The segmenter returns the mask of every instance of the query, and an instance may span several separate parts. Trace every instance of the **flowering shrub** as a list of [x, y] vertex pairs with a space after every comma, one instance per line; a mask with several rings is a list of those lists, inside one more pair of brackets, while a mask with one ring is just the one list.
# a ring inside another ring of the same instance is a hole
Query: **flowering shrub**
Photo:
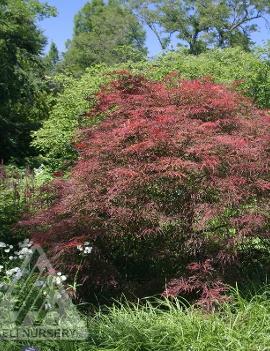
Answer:
[[21, 279], [26, 272], [23, 272], [21, 268], [17, 266], [27, 257], [32, 254], [31, 246], [34, 244], [28, 238], [23, 241], [18, 243], [18, 249], [17, 252], [13, 245], [4, 243], [5, 242], [0, 242], [1, 263], [0, 268], [0, 291], [8, 288], [11, 281], [16, 282]]
[[153, 82], [123, 71], [122, 78], [114, 81], [97, 96], [97, 106], [86, 114], [91, 119], [104, 112], [108, 117], [97, 126], [82, 130], [80, 140], [75, 146], [81, 155], [67, 182], [58, 178], [54, 186], [59, 196], [52, 207], [24, 223], [32, 227], [34, 240], [46, 246], [57, 263], [75, 271], [78, 267], [76, 249], [83, 250], [83, 243], [87, 240], [92, 252], [86, 258], [80, 271], [86, 292], [90, 287], [102, 292], [116, 290], [143, 295], [162, 292], [166, 295], [195, 294], [203, 305], [223, 298], [224, 283], [237, 280], [240, 264], [251, 258], [253, 249], [257, 252], [266, 250], [269, 236], [270, 146], [270, 116], [265, 112], [257, 109], [245, 98], [209, 80], [179, 81], [172, 75], [162, 82]]
[[[42, 313], [41, 317], [45, 315], [47, 311], [55, 309], [58, 301], [68, 298], [68, 285], [65, 284], [67, 277], [60, 272], [57, 272], [52, 269], [47, 270], [52, 267], [44, 267], [42, 272], [37, 270], [35, 266], [35, 261], [34, 257], [36, 248], [33, 246], [33, 242], [26, 238], [24, 241], [18, 243], [15, 247], [0, 241], [0, 253], [2, 265], [0, 265], [0, 308], [1, 312], [8, 316], [11, 312], [10, 308], [16, 309], [16, 307], [23, 308], [25, 312], [29, 312], [31, 308], [38, 308]], [[51, 305], [54, 300], [55, 306]]]

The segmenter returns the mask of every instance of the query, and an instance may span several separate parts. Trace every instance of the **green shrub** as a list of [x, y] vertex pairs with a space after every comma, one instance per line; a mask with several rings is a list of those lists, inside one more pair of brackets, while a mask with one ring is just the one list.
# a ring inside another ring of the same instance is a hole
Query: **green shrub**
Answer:
[[184, 78], [195, 79], [199, 77], [210, 76], [217, 82], [230, 84], [236, 82], [239, 84], [238, 88], [255, 101], [259, 107], [270, 107], [270, 70], [269, 61], [260, 58], [260, 52], [257, 54], [250, 53], [243, 51], [239, 48], [231, 48], [227, 49], [220, 49], [209, 51], [198, 56], [187, 55], [183, 52], [170, 53], [162, 57], [155, 62], [155, 70], [153, 78], [160, 79], [172, 71], [178, 71]]
[[0, 241], [9, 242], [13, 242], [12, 226], [16, 223], [23, 211], [24, 211], [31, 196], [33, 184], [32, 183], [32, 178], [31, 174], [12, 166], [6, 167], [2, 166], [0, 170]]
[[81, 79], [70, 78], [67, 83], [64, 92], [59, 94], [57, 101], [52, 111], [49, 119], [45, 122], [40, 130], [34, 133], [34, 140], [33, 145], [45, 156], [43, 161], [49, 161], [48, 163], [52, 169], [56, 169], [61, 166], [69, 164], [76, 156], [76, 152], [71, 143], [76, 130], [82, 123], [82, 116], [95, 102], [94, 96], [98, 91], [101, 85], [109, 81], [111, 77], [107, 74], [113, 69], [108, 68], [104, 65], [98, 65], [88, 69]]
[[[22, 239], [26, 232], [17, 228], [16, 232], [13, 231], [13, 227], [25, 212], [33, 209], [35, 199], [38, 194], [40, 199], [39, 187], [48, 181], [52, 179], [51, 175], [43, 165], [33, 171], [26, 169], [22, 169], [12, 165], [0, 167], [0, 240], [9, 243], [16, 243], [18, 239]], [[44, 193], [45, 198], [48, 195]]]

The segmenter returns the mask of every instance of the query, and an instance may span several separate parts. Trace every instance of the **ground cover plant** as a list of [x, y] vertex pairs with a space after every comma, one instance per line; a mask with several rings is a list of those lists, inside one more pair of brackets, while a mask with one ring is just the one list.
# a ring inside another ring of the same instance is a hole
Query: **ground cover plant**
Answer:
[[253, 266], [259, 262], [265, 265], [268, 261], [270, 167], [269, 148], [270, 137], [269, 132], [270, 117], [266, 111], [259, 110], [245, 97], [207, 79], [189, 81], [179, 80], [174, 73], [161, 82], [152, 81], [125, 71], [117, 72], [117, 78], [97, 95], [97, 105], [86, 114], [90, 121], [103, 113], [107, 116], [97, 126], [82, 129], [80, 139], [74, 146], [78, 150], [79, 159], [67, 181], [59, 179], [54, 183], [58, 198], [52, 207], [23, 223], [32, 228], [34, 240], [47, 247], [54, 261], [72, 272], [78, 268], [76, 249], [86, 241], [93, 247], [91, 254], [83, 263], [80, 272], [84, 287], [83, 294], [95, 293], [109, 296], [122, 292], [137, 296], [159, 293], [170, 295], [186, 294], [209, 309], [217, 301], [224, 300], [225, 283], [233, 283], [241, 278], [243, 267]]
[[218, 350], [237, 351], [255, 350], [259, 351], [268, 350], [270, 341], [269, 336], [269, 290], [267, 286], [263, 291], [249, 299], [244, 298], [237, 291], [232, 293], [234, 299], [229, 303], [224, 303], [222, 309], [214, 313], [206, 313], [193, 307], [188, 307], [184, 301], [173, 301], [165, 300], [161, 301], [143, 302], [136, 304], [118, 304], [108, 309], [97, 312], [95, 316], [89, 317], [89, 323], [88, 327], [89, 335], [88, 340], [82, 342], [68, 341], [35, 341], [31, 340], [22, 342], [0, 342], [3, 349], [9, 351], [20, 351], [24, 346], [31, 345], [45, 351], [158, 351], [164, 351], [169, 349], [173, 351], [214, 351]]

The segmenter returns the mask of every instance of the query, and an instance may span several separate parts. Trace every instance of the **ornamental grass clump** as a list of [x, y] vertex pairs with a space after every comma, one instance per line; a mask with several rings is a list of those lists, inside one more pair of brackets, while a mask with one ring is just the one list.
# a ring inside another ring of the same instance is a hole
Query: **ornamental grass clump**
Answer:
[[226, 282], [233, 283], [241, 278], [243, 266], [252, 265], [255, 251], [257, 261], [265, 258], [269, 243], [270, 141], [270, 116], [265, 111], [256, 109], [248, 99], [222, 85], [213, 83], [210, 79], [194, 80], [179, 80], [172, 74], [161, 82], [150, 81], [123, 71], [120, 78], [103, 88], [97, 96], [97, 105], [86, 115], [91, 120], [101, 113], [107, 116], [98, 125], [80, 130], [80, 139], [75, 146], [80, 156], [72, 171], [68, 180], [57, 179], [55, 183], [56, 199], [52, 207], [25, 222], [32, 228], [34, 240], [46, 247], [57, 264], [63, 265], [72, 272], [78, 268], [77, 247], [87, 240], [93, 248], [80, 269], [84, 293], [91, 291], [110, 295], [121, 292], [139, 296], [163, 292], [166, 296], [184, 294], [209, 307], [213, 302], [225, 299]]

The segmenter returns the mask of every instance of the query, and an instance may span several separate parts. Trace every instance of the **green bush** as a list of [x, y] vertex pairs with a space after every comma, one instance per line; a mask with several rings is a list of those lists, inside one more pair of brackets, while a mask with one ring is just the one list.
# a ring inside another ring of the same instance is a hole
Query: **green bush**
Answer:
[[[48, 181], [52, 179], [52, 178], [47, 170], [42, 164], [38, 169], [34, 169], [34, 171], [30, 171], [29, 169], [22, 169], [12, 165], [0, 167], [0, 240], [10, 244], [17, 243], [18, 240], [23, 238], [26, 233], [24, 230], [17, 228], [16, 233], [13, 229], [14, 226], [23, 214], [33, 208], [36, 196], [40, 196], [39, 187]], [[44, 194], [45, 198], [48, 195]]]
[[31, 175], [24, 171], [13, 166], [5, 167], [2, 166], [0, 170], [0, 241], [2, 241], [10, 243], [14, 241], [12, 230], [12, 226], [16, 223], [22, 213], [25, 209], [30, 198], [32, 193], [32, 187], [33, 187]]
[[255, 101], [259, 107], [270, 107], [270, 68], [269, 61], [261, 58], [259, 53], [255, 54], [243, 51], [239, 48], [231, 48], [229, 49], [220, 49], [209, 51], [198, 56], [187, 55], [183, 52], [170, 53], [160, 58], [155, 64], [154, 78], [159, 79], [172, 71], [178, 71], [184, 78], [191, 79], [195, 79], [199, 77], [210, 76], [218, 83], [226, 83], [230, 84], [236, 81], [239, 85], [238, 88]]
[[[33, 145], [45, 156], [43, 160], [48, 163], [52, 170], [68, 165], [76, 158], [77, 154], [71, 143], [74, 137], [76, 129], [84, 125], [84, 121], [83, 114], [95, 105], [95, 97], [101, 86], [111, 81], [114, 77], [111, 73], [118, 69], [129, 68], [133, 67], [133, 64], [128, 64], [124, 66], [120, 65], [109, 67], [102, 65], [97, 65], [87, 69], [85, 74], [79, 80], [74, 78], [70, 78], [63, 93], [59, 94], [57, 102], [52, 110], [50, 117], [43, 125], [41, 129], [34, 133], [34, 138]], [[139, 70], [140, 64], [134, 64]], [[144, 62], [140, 65], [144, 68]]]
[[267, 58], [263, 59], [261, 54], [265, 52], [249, 53], [244, 51], [239, 48], [231, 48], [227, 49], [220, 49], [209, 51], [198, 56], [187, 55], [183, 52], [170, 53], [160, 58], [154, 63], [155, 69], [153, 77], [159, 80], [172, 71], [178, 71], [184, 78], [191, 79], [195, 79], [199, 77], [209, 76], [213, 78], [215, 82], [231, 84], [236, 81], [239, 85], [238, 88], [255, 101], [259, 107], [270, 107], [270, 63]]
[[64, 92], [60, 93], [56, 103], [52, 111], [49, 119], [45, 122], [40, 130], [34, 133], [34, 140], [33, 145], [45, 155], [44, 162], [49, 161], [48, 164], [53, 170], [65, 164], [69, 164], [76, 156], [76, 152], [71, 143], [76, 129], [82, 124], [82, 116], [95, 102], [94, 96], [98, 91], [101, 85], [106, 83], [111, 77], [107, 74], [112, 70], [103, 65], [99, 65], [88, 69], [81, 79], [70, 78], [66, 84]]

